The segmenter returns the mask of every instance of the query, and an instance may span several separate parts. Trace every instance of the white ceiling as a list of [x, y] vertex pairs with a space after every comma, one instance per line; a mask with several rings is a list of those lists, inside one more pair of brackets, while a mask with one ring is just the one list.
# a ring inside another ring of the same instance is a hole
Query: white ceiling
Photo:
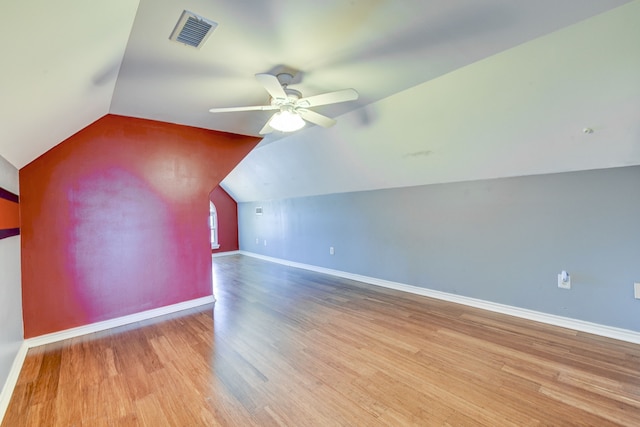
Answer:
[[[105, 2], [74, 0], [22, 0], [18, 1], [0, 0], [0, 14], [2, 21], [0, 28], [0, 52], [2, 60], [0, 67], [0, 154], [15, 166], [20, 168], [76, 132], [109, 112], [110, 104], [119, 65], [124, 53], [137, 8], [137, 2], [128, 0], [112, 0]], [[114, 69], [105, 74], [106, 64], [114, 64]]]
[[[264, 104], [269, 97], [252, 75], [285, 67], [301, 70], [293, 87], [307, 96], [353, 86], [361, 94], [360, 101], [316, 109], [339, 120], [331, 130], [310, 126], [291, 136], [269, 135], [222, 183], [238, 201], [258, 200], [477, 179], [640, 164], [640, 0], [539, 0], [531, 3], [508, 0], [420, 0], [240, 1], [114, 0], [107, 2], [77, 0], [25, 0], [0, 3], [4, 23], [0, 30], [0, 50], [3, 54], [0, 111], [0, 154], [19, 168], [106, 113], [153, 119], [255, 136], [269, 117], [269, 112], [209, 114], [208, 108]], [[210, 39], [198, 50], [167, 40], [184, 8], [220, 23]], [[583, 127], [594, 128], [594, 134], [582, 134]]]

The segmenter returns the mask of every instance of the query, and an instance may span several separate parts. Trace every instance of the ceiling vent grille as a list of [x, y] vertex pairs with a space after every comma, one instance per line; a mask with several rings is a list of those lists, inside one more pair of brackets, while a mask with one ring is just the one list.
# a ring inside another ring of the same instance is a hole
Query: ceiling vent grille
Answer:
[[218, 25], [217, 23], [195, 14], [184, 9], [169, 39], [197, 48], [200, 48], [205, 42]]

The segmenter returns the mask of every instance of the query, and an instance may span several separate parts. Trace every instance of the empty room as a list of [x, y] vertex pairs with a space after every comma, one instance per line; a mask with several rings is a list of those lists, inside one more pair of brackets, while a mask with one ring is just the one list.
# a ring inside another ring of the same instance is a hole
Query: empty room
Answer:
[[1, 3], [0, 178], [0, 426], [640, 426], [640, 0], [577, 0], [522, 2], [503, 0], [365, 0], [343, 1], [115, 0], [107, 2], [27, 0]]

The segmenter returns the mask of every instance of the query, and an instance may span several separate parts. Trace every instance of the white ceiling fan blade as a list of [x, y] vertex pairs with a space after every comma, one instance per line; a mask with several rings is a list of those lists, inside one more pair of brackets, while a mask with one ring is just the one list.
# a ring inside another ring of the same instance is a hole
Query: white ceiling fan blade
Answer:
[[330, 127], [336, 124], [336, 120], [335, 120], [311, 110], [303, 109], [297, 109], [296, 111], [303, 119], [307, 121], [326, 128]]
[[228, 112], [249, 111], [264, 111], [277, 109], [277, 107], [270, 105], [263, 106], [257, 106], [235, 107], [231, 107], [213, 108], [208, 111], [214, 113]]
[[259, 83], [260, 82], [271, 96], [272, 98], [277, 99], [287, 99], [287, 95], [281, 85], [277, 77], [270, 74], [256, 74], [255, 76]]
[[274, 129], [270, 126], [270, 123], [273, 117], [272, 115], [263, 127], [259, 132], [260, 135], [265, 135], [273, 132]]
[[359, 94], [356, 90], [352, 89], [345, 89], [343, 90], [321, 94], [305, 98], [298, 100], [296, 104], [303, 107], [310, 107], [330, 104], [351, 101], [358, 99]]

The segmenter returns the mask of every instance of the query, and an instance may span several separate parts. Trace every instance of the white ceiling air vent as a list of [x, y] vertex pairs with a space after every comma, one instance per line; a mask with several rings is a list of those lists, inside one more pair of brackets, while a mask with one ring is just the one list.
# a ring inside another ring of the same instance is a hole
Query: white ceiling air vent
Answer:
[[218, 25], [217, 23], [195, 14], [184, 9], [169, 39], [197, 48], [200, 48], [208, 38]]

